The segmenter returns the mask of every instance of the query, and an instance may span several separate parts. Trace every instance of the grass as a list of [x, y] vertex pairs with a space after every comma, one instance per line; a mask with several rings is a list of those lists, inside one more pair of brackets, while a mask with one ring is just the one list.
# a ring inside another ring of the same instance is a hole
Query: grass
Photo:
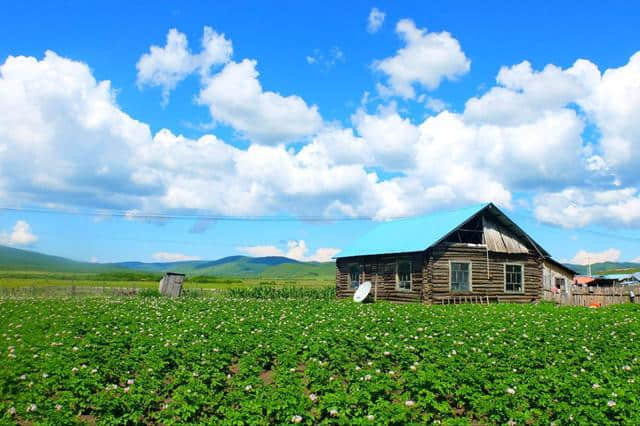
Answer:
[[[130, 271], [132, 272], [115, 272], [93, 273], [23, 271], [0, 271], [0, 288], [49, 287], [79, 286], [92, 287], [154, 288], [158, 287], [162, 274], [157, 273]], [[247, 278], [208, 276], [188, 276], [185, 282], [184, 289], [216, 289], [220, 290], [235, 289], [242, 289], [269, 286], [279, 288], [291, 287], [308, 288], [321, 288], [332, 287], [334, 283], [333, 277], [303, 278], [278, 278], [268, 279], [256, 277]]]

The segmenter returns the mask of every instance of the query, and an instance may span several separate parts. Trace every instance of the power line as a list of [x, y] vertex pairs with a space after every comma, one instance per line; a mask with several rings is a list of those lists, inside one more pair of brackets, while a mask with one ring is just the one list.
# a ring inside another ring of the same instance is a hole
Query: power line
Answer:
[[[237, 216], [193, 214], [140, 213], [133, 211], [101, 210], [64, 210], [52, 208], [39, 208], [0, 206], [0, 210], [18, 212], [24, 212], [40, 214], [54, 214], [80, 216], [89, 216], [106, 218], [115, 217], [130, 219], [137, 219], [154, 221], [177, 220], [212, 221], [243, 222], [308, 222], [321, 223], [377, 221], [379, 218], [368, 216], [347, 217], [305, 216]], [[634, 242], [640, 242], [640, 237], [628, 236], [581, 228], [573, 231], [580, 233], [586, 233], [603, 237], [624, 240]], [[528, 221], [534, 222], [555, 232], [561, 231], [572, 232], [572, 230], [544, 223], [530, 214], [517, 213], [516, 216]], [[398, 216], [390, 219], [395, 220], [412, 218], [410, 216]]]
[[[29, 208], [0, 206], [0, 210], [19, 212], [24, 212], [42, 214], [56, 214], [82, 216], [89, 216], [109, 218], [110, 217], [120, 217], [130, 219], [165, 220], [191, 220], [214, 221], [234, 221], [279, 222], [295, 222], [299, 221], [308, 222], [372, 221], [377, 219], [372, 216], [339, 217], [313, 216], [236, 216], [193, 214], [175, 214], [153, 213], [140, 213], [129, 211], [101, 210], [92, 211], [70, 210], [64, 210], [48, 208]], [[404, 219], [408, 217], [397, 217], [396, 219]]]

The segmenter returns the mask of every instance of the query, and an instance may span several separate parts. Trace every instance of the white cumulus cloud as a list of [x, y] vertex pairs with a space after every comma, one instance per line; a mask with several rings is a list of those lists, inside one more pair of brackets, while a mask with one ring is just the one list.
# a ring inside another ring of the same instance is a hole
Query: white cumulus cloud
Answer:
[[577, 252], [573, 259], [570, 260], [569, 263], [583, 265], [605, 262], [614, 262], [619, 260], [621, 253], [621, 251], [615, 248], [610, 248], [600, 252], [589, 252], [585, 250], [581, 250]]
[[122, 111], [116, 103], [114, 91], [108, 81], [96, 81], [86, 64], [61, 57], [48, 50], [41, 61], [33, 57], [9, 56], [0, 67], [0, 138], [9, 148], [0, 154], [0, 183], [4, 192], [13, 197], [15, 203], [29, 202], [102, 208], [118, 208], [138, 204], [141, 198], [159, 192], [160, 188], [133, 182], [131, 177], [137, 167], [135, 151], [151, 142], [151, 133], [148, 125], [132, 118]]
[[168, 262], [187, 261], [200, 260], [200, 257], [196, 256], [192, 256], [181, 253], [165, 252], [157, 252], [152, 255], [153, 260], [160, 262]]
[[138, 71], [137, 78], [138, 86], [158, 86], [162, 87], [163, 103], [168, 102], [169, 95], [176, 85], [190, 74], [197, 71], [203, 76], [208, 74], [212, 66], [223, 64], [229, 61], [233, 51], [231, 41], [225, 38], [224, 34], [220, 34], [209, 27], [204, 27], [204, 33], [201, 41], [202, 49], [200, 53], [192, 54], [188, 47], [188, 41], [186, 35], [174, 28], [170, 29], [167, 35], [165, 47], [151, 46], [149, 52], [142, 55], [136, 65]]
[[230, 62], [218, 73], [206, 79], [198, 97], [198, 103], [207, 106], [213, 119], [230, 126], [252, 141], [259, 143], [270, 144], [284, 143], [304, 138], [318, 131], [323, 123], [316, 105], [308, 106], [302, 98], [296, 95], [284, 96], [271, 91], [264, 91], [258, 79], [257, 61], [246, 59], [240, 62]]
[[12, 246], [17, 245], [23, 245], [23, 246], [32, 244], [38, 241], [38, 236], [33, 233], [30, 226], [26, 221], [22, 220], [18, 220], [14, 225], [11, 232], [0, 232], [0, 244], [8, 245]]
[[374, 62], [373, 67], [388, 76], [388, 85], [380, 86], [383, 94], [391, 94], [410, 99], [416, 96], [414, 86], [417, 85], [430, 90], [437, 88], [444, 79], [454, 80], [468, 72], [470, 68], [471, 62], [462, 50], [459, 42], [446, 31], [437, 33], [418, 28], [411, 19], [403, 19], [396, 24], [396, 31], [405, 43], [405, 46], [398, 50], [394, 56]]
[[539, 194], [535, 199], [535, 215], [541, 221], [567, 228], [583, 227], [593, 223], [612, 226], [635, 227], [640, 226], [640, 194], [637, 188], [631, 187], [621, 189], [603, 190], [592, 190], [576, 187], [569, 187], [561, 191]]
[[318, 248], [312, 253], [307, 254], [309, 250], [304, 240], [290, 240], [287, 243], [286, 251], [273, 245], [263, 245], [238, 247], [239, 251], [254, 257], [275, 256], [281, 256], [300, 261], [306, 261], [327, 262], [332, 260], [332, 258], [341, 250], [336, 248]]
[[[496, 86], [469, 101], [461, 114], [445, 109], [425, 119], [411, 118], [393, 104], [369, 112], [364, 104], [354, 114], [349, 127], [324, 122], [317, 109], [295, 94], [285, 96], [261, 88], [255, 61], [228, 62], [216, 73], [203, 76], [200, 102], [209, 107], [213, 118], [231, 126], [252, 141], [245, 149], [237, 147], [210, 133], [193, 140], [163, 128], [153, 135], [148, 125], [129, 116], [116, 102], [116, 92], [108, 81], [96, 81], [88, 65], [46, 51], [44, 58], [9, 56], [0, 66], [0, 197], [20, 206], [24, 204], [126, 210], [143, 216], [145, 212], [184, 211], [231, 215], [256, 215], [286, 212], [293, 215], [372, 216], [381, 219], [415, 214], [472, 203], [492, 201], [509, 208], [517, 191], [533, 194], [537, 217], [545, 222], [574, 227], [595, 223], [630, 226], [640, 225], [640, 205], [637, 188], [638, 174], [633, 172], [633, 158], [640, 158], [640, 145], [632, 142], [615, 145], [626, 154], [615, 154], [610, 146], [594, 138], [584, 141], [586, 126], [596, 126], [605, 139], [634, 141], [635, 117], [640, 116], [640, 108], [635, 101], [640, 94], [633, 77], [640, 79], [636, 54], [622, 67], [600, 72], [594, 64], [582, 59], [565, 69], [550, 65], [536, 71], [526, 62], [503, 68], [498, 74]], [[620, 106], [603, 98], [605, 87]], [[301, 140], [297, 147], [287, 147], [286, 141]], [[417, 30], [421, 39], [433, 33]]]
[[373, 7], [370, 12], [368, 16], [367, 25], [367, 31], [372, 34], [377, 32], [380, 29], [384, 22], [386, 14], [375, 7]]
[[583, 107], [589, 116], [595, 123], [602, 134], [600, 144], [604, 159], [609, 166], [617, 170], [619, 175], [636, 184], [640, 183], [640, 173], [636, 170], [640, 159], [640, 52], [636, 52], [629, 60], [628, 63], [618, 68], [607, 69], [602, 74], [598, 74], [590, 94], [577, 102]]

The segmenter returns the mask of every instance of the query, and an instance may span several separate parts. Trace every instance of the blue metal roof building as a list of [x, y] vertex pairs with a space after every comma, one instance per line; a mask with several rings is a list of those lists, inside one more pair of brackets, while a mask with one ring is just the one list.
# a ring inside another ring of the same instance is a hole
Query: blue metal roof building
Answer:
[[[513, 231], [519, 234], [527, 235], [494, 205], [489, 203], [454, 210], [437, 212], [417, 217], [383, 222], [336, 255], [336, 258], [380, 254], [389, 254], [422, 251], [436, 244], [483, 210], [488, 209], [502, 219], [503, 224], [510, 227]], [[527, 236], [530, 241], [544, 256], [548, 256], [547, 252]]]
[[[418, 217], [382, 222], [355, 241], [336, 256], [336, 294], [337, 298], [352, 297], [361, 284], [371, 285], [374, 300], [386, 300], [402, 302], [443, 303], [488, 303], [492, 300], [525, 303], [543, 298], [543, 271], [550, 268], [545, 262], [551, 256], [524, 231], [493, 204], [489, 203], [447, 211], [442, 211]], [[567, 273], [573, 280], [572, 270]]]

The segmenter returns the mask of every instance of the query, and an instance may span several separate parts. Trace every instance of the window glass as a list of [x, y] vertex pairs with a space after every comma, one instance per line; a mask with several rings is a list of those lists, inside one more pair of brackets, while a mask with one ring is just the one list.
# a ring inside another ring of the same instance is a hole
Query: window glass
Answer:
[[510, 292], [521, 292], [523, 288], [522, 287], [522, 265], [511, 265], [507, 264], [505, 267], [505, 291]]
[[400, 261], [397, 266], [397, 284], [399, 289], [407, 290], [411, 290], [411, 263], [408, 261]]
[[351, 265], [349, 271], [350, 288], [356, 289], [359, 287], [360, 279], [360, 267], [357, 265]]
[[452, 291], [469, 291], [470, 287], [470, 262], [451, 262], [451, 275], [450, 279]]

